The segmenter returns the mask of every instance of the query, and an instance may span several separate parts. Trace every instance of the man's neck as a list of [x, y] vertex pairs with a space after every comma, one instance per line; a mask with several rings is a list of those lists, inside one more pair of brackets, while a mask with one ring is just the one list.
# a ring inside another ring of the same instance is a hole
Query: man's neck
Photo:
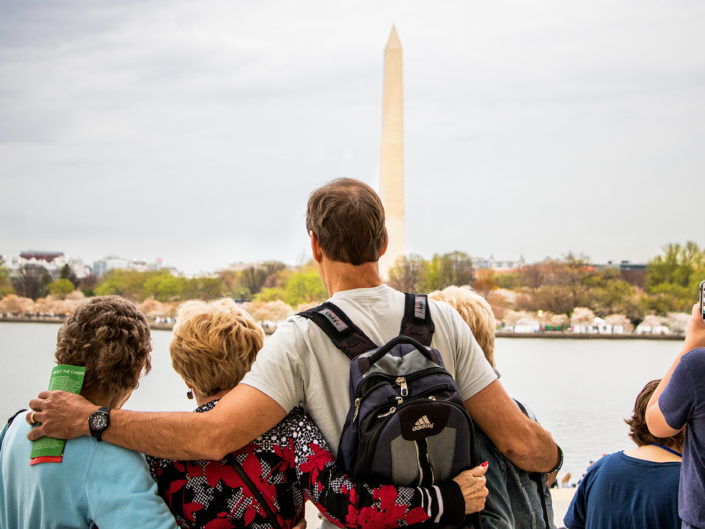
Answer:
[[380, 276], [378, 262], [369, 262], [357, 265], [336, 261], [331, 261], [324, 257], [321, 263], [319, 263], [319, 272], [330, 296], [342, 291], [361, 288], [375, 288], [383, 283]]

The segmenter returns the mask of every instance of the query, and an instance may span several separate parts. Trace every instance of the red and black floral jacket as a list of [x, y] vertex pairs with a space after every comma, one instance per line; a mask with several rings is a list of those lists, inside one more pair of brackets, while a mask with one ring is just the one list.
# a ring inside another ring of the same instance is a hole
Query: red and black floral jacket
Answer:
[[[351, 481], [335, 463], [321, 432], [301, 408], [297, 407], [278, 425], [246, 446], [218, 461], [178, 461], [147, 457], [151, 472], [158, 485], [159, 494], [163, 497], [181, 527], [191, 529], [222, 529], [255, 526], [259, 528], [291, 528], [302, 515], [305, 499], [311, 500], [326, 518], [339, 527], [394, 528], [427, 521], [449, 523], [463, 520], [464, 502], [459, 487], [453, 483], [424, 488], [398, 487], [390, 485], [375, 486]], [[239, 462], [253, 485], [257, 487], [269, 509], [264, 508], [233, 466], [233, 460]], [[199, 407], [196, 412], [207, 412], [217, 404], [216, 399]], [[276, 515], [276, 524], [267, 516], [267, 509]]]

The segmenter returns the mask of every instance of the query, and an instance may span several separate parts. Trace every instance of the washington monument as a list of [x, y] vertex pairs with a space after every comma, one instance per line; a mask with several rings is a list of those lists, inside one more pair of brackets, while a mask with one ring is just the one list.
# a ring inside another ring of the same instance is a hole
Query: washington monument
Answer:
[[384, 68], [383, 103], [381, 154], [380, 195], [384, 205], [389, 239], [389, 245], [386, 253], [380, 261], [380, 271], [383, 278], [388, 279], [389, 269], [393, 267], [397, 258], [405, 254], [404, 170], [403, 141], [403, 84], [402, 47], [395, 27], [393, 26], [385, 49]]

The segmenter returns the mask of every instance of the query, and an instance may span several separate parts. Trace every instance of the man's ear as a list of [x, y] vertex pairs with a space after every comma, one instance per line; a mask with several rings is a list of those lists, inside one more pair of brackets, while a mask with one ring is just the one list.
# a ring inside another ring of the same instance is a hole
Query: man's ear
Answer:
[[309, 233], [311, 241], [311, 247], [313, 259], [318, 263], [322, 262], [323, 254], [322, 250], [320, 244], [316, 236], [312, 230]]
[[380, 257], [382, 257], [386, 252], [388, 248], [388, 244], [389, 240], [388, 233], [386, 228], [385, 226], [386, 241], [382, 247], [380, 251]]

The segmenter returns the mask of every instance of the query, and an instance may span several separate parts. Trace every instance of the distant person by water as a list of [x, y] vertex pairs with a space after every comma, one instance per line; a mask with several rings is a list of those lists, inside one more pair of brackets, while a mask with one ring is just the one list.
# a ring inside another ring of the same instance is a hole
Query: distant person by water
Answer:
[[[26, 439], [30, 426], [19, 416], [0, 432], [0, 527], [10, 529], [94, 528], [115, 529], [146, 527], [157, 529], [176, 529], [177, 525], [163, 500], [156, 494], [157, 488], [150, 475], [143, 455], [90, 437], [84, 437], [67, 441], [61, 463], [41, 463], [30, 467], [31, 442]], [[132, 303], [116, 296], [95, 297], [82, 305], [64, 323], [59, 330], [55, 358], [57, 363], [86, 367], [81, 394], [96, 405], [119, 409], [137, 387], [141, 372], [150, 370], [151, 333], [146, 320]]]
[[678, 514], [678, 484], [681, 466], [681, 455], [684, 435], [681, 431], [667, 438], [654, 437], [647, 428], [645, 418], [647, 405], [660, 380], [654, 380], [647, 383], [636, 398], [632, 417], [626, 421], [630, 429], [630, 436], [637, 446], [633, 449], [615, 453], [602, 457], [591, 466], [582, 480], [564, 518], [567, 529], [677, 529], [681, 526]]
[[654, 435], [667, 436], [685, 427], [685, 438], [679, 495], [678, 509], [684, 528], [705, 528], [705, 323], [698, 303], [693, 308], [691, 317], [686, 328], [686, 337], [682, 348], [654, 393], [649, 404], [647, 415], [648, 427]]
[[[552, 501], [545, 474], [527, 472], [518, 467], [502, 454], [492, 441], [481, 429], [474, 425], [474, 446], [478, 460], [489, 460], [488, 471], [486, 475], [489, 493], [484, 510], [480, 513], [483, 529], [554, 529]], [[468, 325], [491, 366], [496, 370], [494, 352], [496, 323], [491, 306], [482, 296], [469, 287], [449, 286], [443, 290], [430, 293], [428, 298], [447, 303], [457, 311]], [[532, 413], [522, 404], [515, 401], [528, 416], [535, 419]], [[558, 469], [550, 476], [554, 481]]]

